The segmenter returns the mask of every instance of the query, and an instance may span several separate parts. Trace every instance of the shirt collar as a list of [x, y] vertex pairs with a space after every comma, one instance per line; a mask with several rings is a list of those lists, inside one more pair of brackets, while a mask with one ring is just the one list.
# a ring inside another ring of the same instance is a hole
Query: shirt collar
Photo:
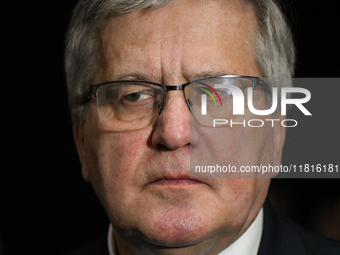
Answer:
[[[232, 255], [236, 254], [241, 255], [255, 255], [257, 254], [260, 243], [263, 227], [263, 209], [262, 207], [254, 221], [246, 231], [246, 232], [227, 248], [218, 255]], [[113, 236], [112, 224], [110, 224], [108, 234], [108, 249], [110, 255], [115, 255], [114, 251], [116, 250], [115, 243]]]
[[113, 233], [112, 224], [110, 224], [108, 232], [108, 245], [109, 255], [115, 255], [114, 251], [116, 250], [115, 243], [113, 236]]
[[262, 207], [254, 221], [246, 231], [246, 232], [227, 248], [218, 255], [232, 255], [236, 254], [241, 255], [256, 255], [258, 251], [262, 234], [263, 226], [263, 209]]

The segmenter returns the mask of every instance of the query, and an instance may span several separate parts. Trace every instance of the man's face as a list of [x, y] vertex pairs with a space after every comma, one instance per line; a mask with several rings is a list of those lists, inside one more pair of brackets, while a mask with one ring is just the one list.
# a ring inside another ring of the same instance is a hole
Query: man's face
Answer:
[[[200, 182], [184, 180], [189, 178], [190, 154], [190, 143], [200, 144], [199, 132], [190, 134], [190, 113], [182, 91], [169, 91], [166, 96], [163, 111], [154, 125], [141, 130], [128, 132], [112, 132], [102, 125], [98, 118], [95, 98], [91, 99], [84, 126], [75, 125], [74, 130], [75, 138], [83, 169], [83, 177], [92, 184], [114, 227], [117, 239], [132, 237], [136, 240], [142, 240], [163, 246], [177, 247], [203, 243], [213, 240], [218, 249], [232, 242], [242, 234], [253, 221], [261, 207], [266, 195], [269, 183], [269, 179], [205, 179]], [[252, 52], [252, 33], [255, 27], [255, 19], [252, 8], [241, 1], [178, 1], [161, 9], [150, 12], [144, 10], [104, 20], [99, 34], [100, 58], [93, 83], [97, 83], [122, 79], [128, 80], [137, 79], [172, 85], [185, 83], [196, 77], [231, 74], [255, 76], [261, 76]], [[284, 136], [284, 131], [278, 127], [272, 128], [267, 126], [262, 128], [223, 129], [228, 138], [227, 142], [222, 142], [225, 149], [225, 157], [233, 164], [246, 163], [256, 165], [263, 163], [279, 164]]]

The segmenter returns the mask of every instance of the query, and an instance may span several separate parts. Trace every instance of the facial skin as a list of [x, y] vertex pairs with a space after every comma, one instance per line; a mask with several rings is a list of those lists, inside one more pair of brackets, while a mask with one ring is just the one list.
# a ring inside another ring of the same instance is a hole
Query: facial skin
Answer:
[[[85, 180], [91, 182], [113, 225], [116, 243], [120, 254], [217, 254], [241, 236], [254, 220], [264, 201], [269, 183], [269, 179], [204, 179], [197, 181], [189, 181], [190, 149], [198, 148], [203, 141], [200, 135], [200, 129], [190, 131], [190, 113], [183, 95], [183, 91], [169, 91], [166, 96], [163, 111], [154, 125], [141, 130], [128, 132], [112, 132], [102, 125], [98, 119], [95, 98], [91, 99], [84, 125], [74, 124], [74, 136], [82, 166], [82, 173]], [[100, 48], [100, 58], [93, 83], [97, 83], [122, 79], [139, 79], [171, 85], [186, 83], [195, 77], [230, 74], [262, 76], [252, 54], [251, 33], [255, 25], [255, 18], [251, 6], [245, 4], [241, 1], [178, 1], [156, 11], [140, 11], [105, 20], [102, 24], [99, 36]], [[284, 129], [277, 125], [273, 128], [268, 125], [262, 128], [224, 129], [224, 133], [229, 139], [223, 142], [224, 154], [230, 164], [258, 165], [262, 163], [280, 164], [284, 136]], [[175, 180], [159, 181], [162, 179], [183, 179]]]

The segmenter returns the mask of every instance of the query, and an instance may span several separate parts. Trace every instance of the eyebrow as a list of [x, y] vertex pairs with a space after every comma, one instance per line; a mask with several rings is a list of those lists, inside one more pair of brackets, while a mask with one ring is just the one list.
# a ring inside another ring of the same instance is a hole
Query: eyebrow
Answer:
[[210, 71], [203, 71], [194, 73], [191, 75], [191, 79], [194, 78], [194, 79], [199, 78], [204, 78], [218, 76], [226, 75], [230, 75], [231, 73], [227, 71], [222, 71], [212, 70]]
[[148, 75], [141, 73], [137, 72], [135, 73], [123, 73], [117, 76], [115, 76], [113, 80], [117, 81], [128, 80], [133, 80], [146, 81], [150, 80], [147, 77]]
[[[123, 73], [113, 77], [114, 79], [112, 80], [117, 81], [127, 80], [150, 81], [156, 82], [154, 76], [152, 79], [150, 75], [140, 72], [134, 72], [132, 73]], [[193, 72], [190, 76], [188, 82], [192, 79], [204, 78], [217, 76], [228, 75], [231, 73], [226, 71], [208, 70], [210, 71], [205, 71]]]

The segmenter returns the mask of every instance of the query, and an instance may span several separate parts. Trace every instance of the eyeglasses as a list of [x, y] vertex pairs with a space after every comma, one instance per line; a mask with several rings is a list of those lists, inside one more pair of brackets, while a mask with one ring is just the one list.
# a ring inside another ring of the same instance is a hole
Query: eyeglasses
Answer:
[[[197, 122], [201, 125], [211, 127], [213, 126], [213, 119], [224, 119], [236, 121], [241, 117], [237, 115], [233, 115], [233, 94], [230, 89], [226, 88], [228, 84], [233, 85], [241, 89], [245, 97], [249, 87], [254, 91], [258, 84], [264, 89], [258, 89], [256, 94], [254, 93], [253, 97], [254, 107], [256, 102], [261, 97], [260, 92], [268, 92], [271, 87], [258, 77], [231, 75], [225, 75], [198, 79], [181, 85], [169, 86], [152, 82], [127, 80], [107, 82], [91, 85], [89, 89], [89, 95], [93, 94], [97, 101], [98, 115], [101, 123], [113, 131], [126, 131], [142, 129], [147, 127], [153, 124], [161, 113], [163, 108], [166, 92], [172, 90], [183, 90], [185, 99], [190, 111]], [[249, 111], [245, 111], [243, 118], [249, 118]], [[206, 109], [205, 115], [201, 107]]]

